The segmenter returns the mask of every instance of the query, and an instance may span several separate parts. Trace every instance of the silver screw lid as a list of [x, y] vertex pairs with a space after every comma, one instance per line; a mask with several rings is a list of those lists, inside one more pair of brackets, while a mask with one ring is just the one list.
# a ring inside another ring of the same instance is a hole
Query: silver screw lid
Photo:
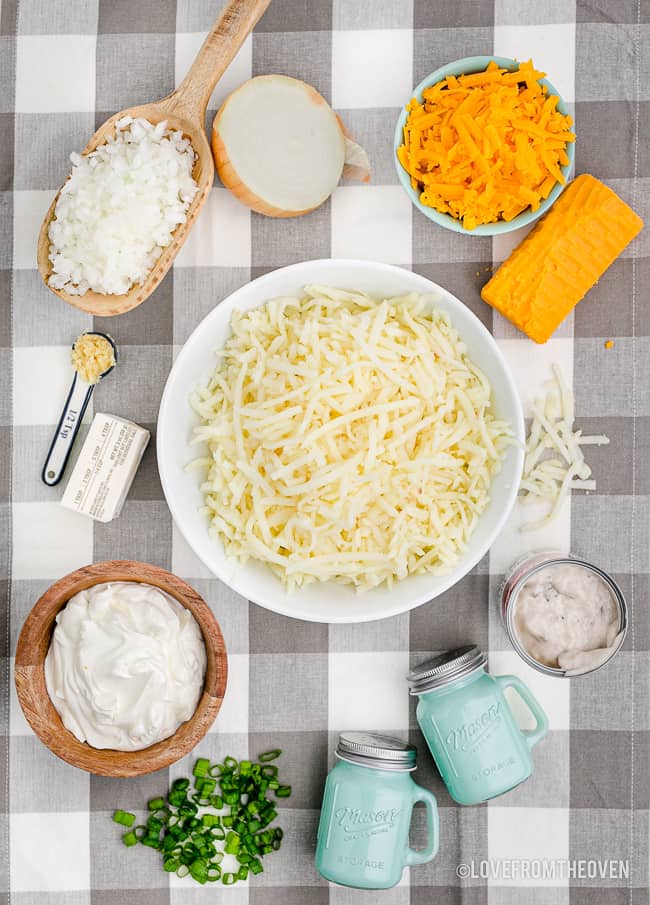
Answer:
[[474, 645], [469, 645], [439, 655], [419, 665], [407, 675], [411, 695], [418, 695], [443, 686], [457, 680], [486, 665], [487, 661], [487, 656]]
[[379, 769], [401, 771], [413, 771], [416, 767], [417, 748], [399, 739], [379, 734], [362, 732], [345, 732], [340, 734], [336, 752], [336, 756], [343, 760]]

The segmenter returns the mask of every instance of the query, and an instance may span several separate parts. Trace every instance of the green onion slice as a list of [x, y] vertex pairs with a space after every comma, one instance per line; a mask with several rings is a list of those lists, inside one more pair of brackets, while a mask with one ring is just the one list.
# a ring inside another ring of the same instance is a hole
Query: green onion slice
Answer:
[[128, 828], [131, 828], [136, 819], [135, 814], [118, 809], [114, 811], [112, 818], [114, 822], [119, 824]]
[[261, 753], [257, 759], [263, 764], [274, 760], [278, 758], [282, 753], [282, 749], [274, 749]]

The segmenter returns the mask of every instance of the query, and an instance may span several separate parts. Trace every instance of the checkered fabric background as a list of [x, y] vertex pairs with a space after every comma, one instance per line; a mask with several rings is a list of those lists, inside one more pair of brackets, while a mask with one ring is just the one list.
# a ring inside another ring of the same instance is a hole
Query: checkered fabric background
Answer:
[[[390, 150], [397, 111], [421, 78], [447, 61], [475, 54], [532, 55], [576, 113], [578, 172], [594, 172], [648, 220], [650, 173], [650, 4], [647, 0], [275, 0], [223, 78], [210, 103], [209, 121], [226, 93], [251, 75], [278, 71], [312, 82], [331, 102], [373, 160], [373, 185], [343, 184], [319, 211], [297, 220], [275, 221], [252, 215], [217, 184], [175, 267], [149, 302], [118, 319], [94, 320], [47, 293], [35, 268], [38, 223], [68, 170], [68, 156], [115, 110], [165, 95], [179, 82], [219, 9], [216, 0], [2, 0], [0, 50], [0, 551], [3, 597], [0, 764], [1, 902], [27, 905], [350, 905], [380, 901], [385, 905], [562, 905], [648, 903], [650, 497], [650, 231], [646, 228], [546, 346], [534, 346], [483, 304], [478, 294], [490, 268], [521, 238], [517, 233], [493, 240], [444, 232], [415, 211], [397, 181]], [[154, 431], [159, 401], [173, 357], [200, 318], [231, 291], [263, 272], [300, 260], [330, 256], [378, 259], [414, 269], [455, 292], [492, 330], [515, 373], [526, 407], [557, 361], [574, 386], [579, 424], [587, 433], [608, 433], [612, 445], [591, 451], [599, 492], [575, 497], [552, 528], [522, 537], [516, 513], [487, 557], [452, 591], [407, 615], [377, 623], [340, 627], [290, 621], [247, 603], [205, 572], [176, 532], [161, 491], [152, 442], [119, 521], [99, 526], [58, 506], [61, 490], [46, 488], [38, 474], [70, 377], [69, 346], [82, 329], [109, 329], [122, 352], [118, 369], [95, 393], [94, 408], [130, 418]], [[189, 580], [208, 599], [224, 630], [230, 656], [230, 681], [224, 708], [199, 751], [207, 757], [242, 756], [280, 745], [294, 796], [280, 810], [286, 843], [249, 886], [202, 888], [166, 876], [150, 850], [124, 851], [109, 812], [143, 802], [190, 768], [190, 760], [158, 774], [131, 781], [90, 777], [56, 759], [34, 738], [17, 705], [10, 673], [16, 638], [29, 608], [54, 579], [93, 560], [124, 557], [154, 562]], [[406, 870], [401, 886], [378, 895], [328, 886], [314, 871], [313, 855], [321, 792], [338, 729], [378, 729], [411, 738], [421, 748], [416, 779], [434, 791], [441, 807], [441, 852], [430, 865]], [[409, 666], [433, 652], [470, 641], [489, 651], [491, 671], [517, 673], [531, 685], [550, 717], [551, 732], [534, 751], [535, 774], [524, 786], [482, 807], [457, 808], [446, 793], [416, 727], [403, 678]], [[553, 680], [528, 670], [511, 650], [498, 619], [494, 595], [503, 571], [521, 552], [551, 544], [582, 554], [614, 573], [627, 595], [633, 619], [624, 650], [610, 666], [585, 680]], [[456, 865], [488, 858], [630, 860], [630, 880], [458, 880]]]

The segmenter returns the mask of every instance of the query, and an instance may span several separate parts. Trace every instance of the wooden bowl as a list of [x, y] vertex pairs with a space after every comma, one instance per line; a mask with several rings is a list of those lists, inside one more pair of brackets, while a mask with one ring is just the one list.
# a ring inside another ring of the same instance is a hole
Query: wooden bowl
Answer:
[[[27, 617], [18, 640], [14, 674], [18, 699], [28, 722], [41, 741], [56, 755], [72, 765], [93, 774], [115, 777], [127, 777], [147, 774], [168, 766], [190, 752], [210, 729], [220, 709], [227, 684], [227, 657], [224, 640], [218, 624], [208, 605], [189, 585], [168, 571], [148, 564], [128, 560], [101, 562], [78, 569], [57, 581], [41, 596]], [[93, 585], [115, 581], [130, 581], [150, 584], [167, 593], [192, 613], [202, 631], [207, 657], [207, 666], [203, 691], [192, 719], [181, 724], [172, 736], [142, 750], [125, 752], [108, 749], [97, 749], [79, 741], [64, 725], [48, 694], [45, 681], [44, 665], [58, 613], [75, 594]]]

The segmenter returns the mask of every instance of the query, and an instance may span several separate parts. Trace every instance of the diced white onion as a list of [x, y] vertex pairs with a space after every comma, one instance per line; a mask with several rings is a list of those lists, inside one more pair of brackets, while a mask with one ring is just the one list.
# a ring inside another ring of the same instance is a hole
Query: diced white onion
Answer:
[[142, 283], [166, 246], [170, 244], [175, 228], [186, 221], [186, 215], [198, 188], [192, 174], [195, 157], [191, 144], [179, 131], [168, 131], [166, 121], [154, 125], [146, 120], [124, 117], [116, 124], [116, 135], [88, 155], [71, 154], [72, 172], [60, 193], [48, 232], [52, 270], [48, 285], [71, 295], [83, 295], [89, 290], [103, 294], [123, 295], [135, 284]]

